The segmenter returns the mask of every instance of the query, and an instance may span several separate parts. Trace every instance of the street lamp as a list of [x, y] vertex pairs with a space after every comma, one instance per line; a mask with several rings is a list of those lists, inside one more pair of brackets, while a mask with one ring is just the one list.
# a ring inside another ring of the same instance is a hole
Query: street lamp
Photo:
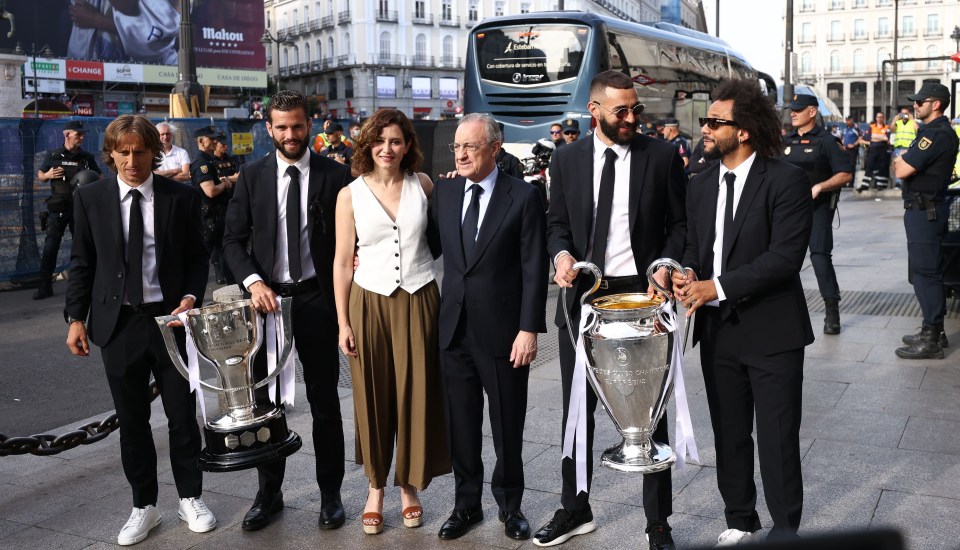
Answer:
[[[955, 26], [950, 36], [950, 38], [955, 40], [956, 47], [956, 51], [960, 53], [960, 26]], [[957, 68], [957, 64], [955, 62], [955, 69]]]
[[283, 46], [290, 47], [295, 45], [292, 41], [286, 38], [281, 39], [272, 35], [268, 29], [265, 29], [260, 41], [266, 47], [270, 47], [271, 44], [277, 44], [278, 48], [277, 53], [277, 61], [276, 66], [278, 67], [276, 72], [278, 81], [280, 78], [279, 74], [280, 54], [279, 46]]
[[[34, 43], [31, 43], [30, 53], [29, 54], [32, 59], [31, 70], [33, 77], [33, 92], [34, 118], [39, 118], [39, 104], [38, 78], [37, 69], [37, 53], [46, 58], [52, 57], [53, 53], [48, 44], [43, 45], [39, 50]], [[27, 56], [27, 52], [23, 49], [22, 44], [18, 42], [13, 53], [20, 56]]]

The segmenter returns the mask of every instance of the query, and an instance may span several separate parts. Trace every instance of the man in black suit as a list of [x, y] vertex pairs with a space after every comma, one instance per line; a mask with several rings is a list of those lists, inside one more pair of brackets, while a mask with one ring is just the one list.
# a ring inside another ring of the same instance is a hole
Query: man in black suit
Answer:
[[[197, 533], [212, 530], [217, 522], [201, 499], [202, 477], [197, 461], [202, 445], [196, 418], [195, 399], [186, 380], [175, 370], [153, 317], [189, 311], [204, 294], [208, 273], [208, 257], [200, 236], [200, 198], [189, 186], [153, 174], [162, 145], [157, 129], [143, 116], [122, 115], [107, 127], [104, 137], [104, 163], [118, 174], [78, 188], [74, 200], [75, 229], [65, 313], [69, 328], [67, 344], [74, 355], [89, 355], [88, 339], [101, 348], [107, 376], [120, 424], [122, 465], [133, 492], [133, 512], [118, 536], [120, 546], [142, 541], [161, 520], [157, 507], [157, 459], [150, 423], [149, 375], [154, 374], [169, 423], [170, 459], [180, 502], [179, 516]], [[183, 346], [183, 330], [177, 336]]]
[[716, 447], [718, 487], [724, 500], [727, 528], [718, 539], [723, 546], [749, 540], [761, 527], [755, 507], [753, 422], [756, 415], [761, 475], [768, 507], [774, 523], [770, 537], [794, 537], [799, 526], [803, 500], [799, 443], [804, 349], [814, 338], [799, 274], [811, 234], [813, 208], [809, 180], [801, 169], [775, 158], [782, 150], [779, 116], [773, 105], [762, 93], [756, 80], [723, 81], [715, 91], [706, 118], [701, 119], [705, 158], [720, 160], [689, 183], [687, 206], [687, 241], [681, 265], [690, 267], [685, 274], [674, 273], [674, 291], [691, 312], [697, 311], [692, 342], [700, 344], [701, 360]]
[[[559, 335], [563, 407], [562, 427], [567, 425], [576, 354], [565, 329], [564, 307], [570, 314], [575, 327], [579, 325], [579, 297], [591, 287], [590, 277], [579, 278], [571, 266], [578, 260], [590, 260], [604, 272], [604, 287], [596, 296], [616, 293], [653, 291], [644, 275], [648, 264], [660, 257], [680, 258], [684, 240], [684, 201], [685, 179], [683, 162], [672, 144], [636, 133], [643, 108], [629, 76], [621, 72], [608, 71], [598, 74], [591, 83], [589, 110], [598, 123], [593, 138], [577, 141], [555, 152], [551, 166], [551, 201], [548, 217], [548, 250], [556, 268], [555, 280], [561, 288], [568, 288], [566, 304], [558, 303], [556, 323], [561, 329]], [[562, 508], [535, 535], [535, 544], [546, 547], [561, 544], [573, 536], [591, 532], [596, 528], [588, 498], [593, 463], [594, 414], [598, 400], [590, 386], [586, 387], [586, 454], [562, 459]], [[644, 476], [644, 503], [650, 547], [660, 550], [674, 547], [667, 519], [672, 512], [672, 490], [670, 470]], [[658, 441], [667, 441], [666, 415], [653, 432]], [[577, 486], [578, 460], [581, 473], [585, 468], [586, 488]]]
[[452, 146], [459, 176], [435, 186], [432, 213], [443, 251], [444, 272], [439, 319], [440, 359], [446, 394], [449, 439], [456, 485], [455, 509], [439, 531], [440, 539], [455, 539], [466, 533], [471, 526], [482, 520], [483, 464], [481, 458], [483, 391], [488, 395], [490, 420], [497, 460], [490, 483], [507, 536], [519, 540], [530, 538], [530, 527], [520, 508], [523, 491], [522, 437], [526, 411], [529, 365], [537, 354], [537, 333], [546, 332], [545, 313], [547, 270], [544, 235], [545, 218], [539, 193], [535, 187], [498, 170], [495, 159], [503, 138], [495, 120], [490, 115], [473, 113], [460, 121]]
[[[332, 266], [335, 245], [334, 216], [337, 194], [348, 182], [349, 168], [332, 160], [311, 153], [308, 147], [312, 120], [308, 117], [306, 99], [298, 92], [283, 89], [272, 97], [266, 111], [266, 127], [275, 144], [276, 152], [242, 166], [228, 207], [223, 253], [231, 272], [249, 293], [256, 308], [264, 312], [277, 311], [277, 296], [292, 297], [293, 330], [297, 353], [303, 368], [307, 398], [311, 405], [317, 481], [321, 494], [320, 529], [340, 528], [345, 519], [340, 493], [344, 470], [344, 439], [337, 387], [339, 368], [337, 341], [338, 327], [333, 299]], [[267, 526], [271, 516], [283, 508], [281, 487], [285, 470], [285, 460], [258, 467], [259, 491], [242, 524], [244, 530], [257, 530]], [[266, 369], [266, 354], [262, 348], [254, 360], [254, 371], [263, 377]], [[257, 394], [258, 401], [268, 398], [265, 391]]]

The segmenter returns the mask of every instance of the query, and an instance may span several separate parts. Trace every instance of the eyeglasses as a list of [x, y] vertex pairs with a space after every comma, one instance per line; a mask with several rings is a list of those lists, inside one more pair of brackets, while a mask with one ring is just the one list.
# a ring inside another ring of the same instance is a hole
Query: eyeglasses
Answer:
[[561, 131], [557, 130], [550, 130], [550, 134], [555, 135], [560, 135], [561, 133]]
[[639, 103], [630, 108], [626, 107], [622, 107], [617, 109], [610, 109], [596, 101], [593, 101], [593, 103], [614, 115], [618, 120], [622, 120], [626, 118], [628, 114], [632, 112], [635, 117], [639, 117], [644, 112], [645, 104]]
[[932, 102], [934, 100], [932, 99], [925, 99], [923, 100], [918, 100], [914, 101], [914, 104], [917, 106], [921, 106], [926, 103], [928, 102]]
[[699, 122], [701, 127], [706, 126], [711, 130], [717, 130], [721, 126], [735, 126], [738, 124], [734, 121], [711, 117], [704, 118], [699, 118]]
[[471, 153], [475, 153], [484, 146], [494, 142], [487, 142], [485, 143], [474, 144], [466, 143], [467, 144], [450, 143], [448, 147], [450, 151], [456, 153], [462, 150]]

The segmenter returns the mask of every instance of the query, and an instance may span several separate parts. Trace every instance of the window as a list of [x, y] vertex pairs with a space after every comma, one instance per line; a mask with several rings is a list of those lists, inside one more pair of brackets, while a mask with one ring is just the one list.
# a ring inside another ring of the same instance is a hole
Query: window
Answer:
[[317, 38], [315, 48], [316, 46], [316, 58], [317, 60], [321, 60], [323, 59], [322, 52], [322, 43], [320, 39], [318, 39]]
[[521, 3], [520, 6], [520, 13], [522, 14], [526, 14], [530, 12], [530, 4], [528, 3]]
[[387, 18], [390, 10], [389, 5], [389, 0], [379, 0], [378, 15], [383, 18]]
[[288, 48], [284, 48], [283, 53], [283, 67], [288, 67], [290, 63], [289, 62], [289, 52]]
[[841, 73], [841, 58], [839, 50], [833, 50], [830, 55], [830, 73]]
[[853, 69], [855, 73], [862, 72], [866, 71], [865, 58], [865, 54], [863, 49], [855, 49], [853, 57]]
[[443, 38], [442, 46], [443, 58], [444, 64], [453, 64], [453, 40], [452, 36], [448, 35]]
[[936, 34], [940, 32], [940, 25], [939, 14], [927, 14], [926, 34]]
[[842, 25], [840, 21], [834, 20], [836, 21], [831, 21], [830, 29], [830, 40], [836, 41], [843, 39], [842, 30]]
[[889, 19], [886, 17], [880, 17], [878, 20], [878, 36], [882, 37], [889, 36], [890, 32]]
[[854, 0], [853, 7], [856, 8], [863, 8], [867, 7], [867, 0]]
[[391, 36], [389, 32], [384, 31], [380, 34], [379, 41], [379, 54], [381, 61], [385, 61], [389, 60], [390, 56], [391, 48]]
[[338, 100], [337, 85], [337, 81], [335, 77], [328, 78], [327, 91], [327, 100]]
[[809, 74], [813, 72], [812, 58], [812, 54], [808, 51], [802, 53], [801, 60], [801, 65], [800, 70], [801, 74]]
[[[904, 46], [901, 51], [900, 59], [904, 59], [913, 58], [914, 56], [911, 46]], [[902, 69], [907, 70], [913, 70], [913, 62], [902, 62], [901, 65]]]
[[[926, 53], [926, 57], [935, 57], [939, 56], [938, 49], [936, 45], [931, 45], [927, 47]], [[934, 70], [939, 70], [941, 64], [940, 60], [931, 60], [933, 59], [927, 61], [927, 68]]]
[[328, 57], [331, 58], [335, 57], [335, 54], [334, 41], [333, 37], [329, 37], [328, 40]]
[[311, 60], [310, 53], [311, 55], [310, 47], [309, 43], [306, 43], [304, 47], [304, 62], [308, 64]]
[[902, 35], [910, 35], [915, 32], [914, 25], [914, 20], [913, 16], [903, 16], [901, 30]]
[[321, 19], [321, 4], [318, 0], [318, 2], [315, 2], [314, 11], [314, 18], [317, 20]]
[[830, 9], [833, 10], [842, 10], [844, 6], [842, 5], [844, 4], [843, 0], [831, 0], [830, 5]]
[[468, 7], [468, 17], [469, 21], [474, 22], [478, 21], [478, 17], [477, 0], [471, 0]]
[[854, 22], [854, 37], [858, 39], [866, 38], [866, 21], [863, 19], [856, 19]]
[[299, 65], [300, 61], [299, 48], [298, 46], [294, 46], [294, 65]]
[[890, 59], [890, 56], [886, 49], [887, 48], [880, 48], [877, 53], [876, 70], [878, 71], [882, 71], [883, 65], [883, 61]]
[[346, 75], [344, 78], [344, 97], [348, 99], [354, 97], [354, 79], [352, 75]]
[[414, 8], [415, 6], [414, 17], [416, 19], [421, 20], [426, 18], [426, 12], [425, 3], [423, 0], [419, 0], [415, 2]]
[[445, 21], [452, 21], [452, 0], [443, 0], [441, 7], [441, 18]]
[[800, 12], [807, 12], [814, 11], [814, 0], [802, 0]]
[[807, 43], [813, 41], [813, 24], [809, 22], [806, 22], [801, 25], [800, 43]]
[[415, 41], [415, 59], [421, 63], [425, 63], [427, 55], [426, 53], [427, 49], [426, 44], [427, 44], [426, 35], [421, 33], [416, 36]]
[[298, 11], [297, 9], [293, 9], [292, 14], [292, 16], [290, 24], [291, 28], [297, 24], [298, 16]]
[[347, 52], [353, 51], [351, 44], [351, 36], [349, 32], [345, 32], [342, 43], [344, 47], [344, 51]]
[[495, 2], [494, 12], [494, 16], [503, 16], [504, 14], [505, 3], [503, 0], [499, 0]]
[[334, 14], [334, 7], [333, 0], [327, 0], [328, 14], [328, 15], [333, 16]]

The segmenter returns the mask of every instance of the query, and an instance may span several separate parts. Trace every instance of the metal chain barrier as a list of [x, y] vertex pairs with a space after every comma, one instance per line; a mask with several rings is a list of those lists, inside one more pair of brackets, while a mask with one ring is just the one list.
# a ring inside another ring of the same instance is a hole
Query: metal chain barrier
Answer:
[[[119, 419], [115, 413], [99, 421], [93, 421], [79, 427], [75, 430], [57, 436], [50, 434], [41, 434], [29, 436], [8, 437], [0, 432], [0, 457], [14, 455], [33, 454], [39, 456], [47, 456], [57, 454], [80, 445], [88, 445], [104, 439], [119, 427]], [[159, 389], [155, 381], [151, 381], [149, 389], [151, 394], [151, 402], [156, 399], [159, 394]]]

